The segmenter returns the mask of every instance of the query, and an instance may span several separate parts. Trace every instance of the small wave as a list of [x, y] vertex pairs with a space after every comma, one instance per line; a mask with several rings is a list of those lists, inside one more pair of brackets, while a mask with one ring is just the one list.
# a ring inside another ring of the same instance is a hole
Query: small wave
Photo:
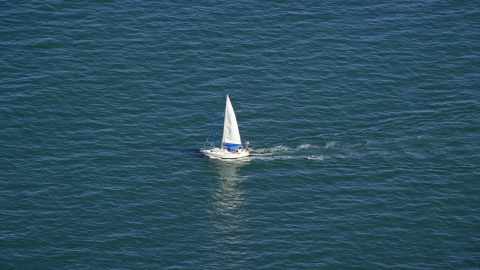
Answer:
[[326, 159], [327, 157], [322, 155], [318, 156], [315, 156], [313, 155], [306, 158], [310, 160], [322, 161]]
[[417, 136], [418, 141], [419, 140], [429, 139], [432, 137], [429, 135], [419, 135], [421, 136]]
[[304, 144], [300, 145], [300, 146], [295, 149], [297, 150], [312, 149], [316, 149], [321, 147], [319, 147], [311, 144]]
[[326, 143], [325, 148], [327, 149], [331, 149], [338, 145], [339, 144], [335, 141], [330, 142]]
[[354, 148], [361, 147], [367, 145], [369, 145], [368, 142], [366, 143], [362, 143], [346, 144], [341, 147], [343, 148]]

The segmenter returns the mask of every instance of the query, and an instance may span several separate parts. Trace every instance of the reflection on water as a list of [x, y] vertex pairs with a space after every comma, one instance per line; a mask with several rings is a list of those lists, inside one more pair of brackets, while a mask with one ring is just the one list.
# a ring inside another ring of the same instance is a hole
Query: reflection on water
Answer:
[[211, 213], [212, 233], [218, 246], [217, 251], [221, 254], [225, 263], [231, 266], [240, 266], [246, 253], [245, 232], [246, 219], [245, 208], [246, 202], [244, 197], [245, 193], [240, 184], [245, 180], [245, 177], [240, 177], [238, 173], [241, 167], [250, 161], [246, 160], [240, 161], [222, 161], [217, 161], [218, 182], [212, 193], [212, 206], [213, 210]]

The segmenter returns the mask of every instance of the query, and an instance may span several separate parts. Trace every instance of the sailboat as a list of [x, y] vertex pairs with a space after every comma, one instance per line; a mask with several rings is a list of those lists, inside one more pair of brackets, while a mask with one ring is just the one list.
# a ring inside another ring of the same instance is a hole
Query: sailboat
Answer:
[[[215, 138], [216, 132], [215, 130], [217, 121], [219, 114], [212, 127], [209, 135], [204, 145], [200, 150], [205, 156], [210, 158], [225, 159], [236, 159], [248, 156], [252, 148], [248, 148], [248, 141], [243, 148], [235, 114], [230, 100], [228, 95], [226, 95], [226, 99], [224, 115], [224, 120], [222, 142], [220, 148], [214, 146], [213, 141]], [[210, 140], [211, 135], [213, 135], [213, 139]], [[210, 146], [206, 147], [208, 143]]]

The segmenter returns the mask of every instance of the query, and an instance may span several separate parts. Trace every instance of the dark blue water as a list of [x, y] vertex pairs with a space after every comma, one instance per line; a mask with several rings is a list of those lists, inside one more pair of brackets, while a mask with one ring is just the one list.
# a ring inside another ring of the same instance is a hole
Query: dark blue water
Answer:
[[[42, 2], [0, 2], [0, 269], [263, 269], [336, 268], [383, 269], [475, 269], [480, 267], [480, 143], [480, 7], [473, 1], [343, 1], [235, 1], [174, 2], [166, 1], [87, 1], [75, 2], [48, 1]], [[243, 139], [255, 145], [249, 158], [232, 162], [205, 159], [199, 153], [226, 93], [230, 95]]]

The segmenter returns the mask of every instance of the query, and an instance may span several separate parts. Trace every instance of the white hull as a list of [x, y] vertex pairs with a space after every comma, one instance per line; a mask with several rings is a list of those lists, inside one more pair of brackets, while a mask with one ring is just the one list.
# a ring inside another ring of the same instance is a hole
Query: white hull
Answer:
[[220, 159], [236, 159], [248, 156], [249, 154], [249, 152], [241, 150], [236, 153], [230, 152], [223, 150], [216, 150], [208, 149], [206, 150], [201, 150], [201, 151], [206, 157]]

